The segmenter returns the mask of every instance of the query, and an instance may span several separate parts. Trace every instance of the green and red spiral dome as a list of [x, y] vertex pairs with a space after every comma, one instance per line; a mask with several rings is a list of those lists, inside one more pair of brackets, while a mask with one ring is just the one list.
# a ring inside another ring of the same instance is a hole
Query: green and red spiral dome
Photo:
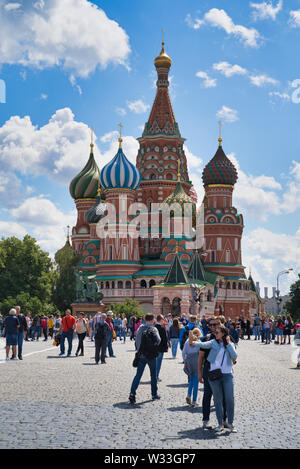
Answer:
[[218, 150], [214, 156], [205, 167], [203, 171], [202, 178], [204, 186], [216, 184], [229, 185], [234, 185], [238, 178], [237, 170], [233, 164], [225, 154], [221, 146], [219, 146]]

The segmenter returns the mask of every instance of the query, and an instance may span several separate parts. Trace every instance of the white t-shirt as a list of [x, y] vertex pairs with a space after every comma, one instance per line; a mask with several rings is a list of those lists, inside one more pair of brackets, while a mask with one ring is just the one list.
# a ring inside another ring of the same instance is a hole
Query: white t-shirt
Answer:
[[[210, 364], [210, 371], [221, 368], [222, 373], [225, 374], [232, 373], [232, 362], [231, 360], [230, 365], [227, 364], [226, 355], [225, 357], [224, 354], [225, 353], [226, 354], [224, 346], [222, 342], [220, 350], [217, 355], [215, 362]], [[221, 367], [222, 359], [223, 363]], [[223, 356], [224, 356], [224, 360], [223, 359]]]

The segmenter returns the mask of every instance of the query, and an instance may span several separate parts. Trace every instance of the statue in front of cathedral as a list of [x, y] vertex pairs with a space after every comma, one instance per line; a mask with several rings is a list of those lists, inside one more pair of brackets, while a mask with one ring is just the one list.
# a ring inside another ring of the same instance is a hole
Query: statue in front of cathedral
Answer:
[[84, 303], [86, 302], [91, 303], [95, 303], [100, 304], [103, 297], [103, 295], [100, 291], [99, 286], [97, 282], [94, 278], [92, 279], [85, 279], [83, 272], [80, 271], [75, 273], [76, 279], [76, 302], [80, 302]]

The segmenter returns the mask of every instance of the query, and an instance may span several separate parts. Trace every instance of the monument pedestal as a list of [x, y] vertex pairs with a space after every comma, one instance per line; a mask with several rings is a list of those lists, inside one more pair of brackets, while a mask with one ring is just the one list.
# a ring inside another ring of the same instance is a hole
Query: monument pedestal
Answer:
[[100, 304], [98, 303], [80, 302], [76, 302], [71, 304], [72, 312], [72, 316], [76, 316], [81, 312], [88, 316], [97, 314], [100, 310], [101, 313], [106, 311], [107, 306], [105, 305], [101, 302]]

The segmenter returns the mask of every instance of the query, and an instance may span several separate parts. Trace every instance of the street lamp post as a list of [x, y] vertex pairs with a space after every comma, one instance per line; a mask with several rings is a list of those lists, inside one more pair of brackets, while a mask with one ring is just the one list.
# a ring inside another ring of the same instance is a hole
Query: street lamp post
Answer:
[[277, 276], [277, 288], [276, 293], [277, 309], [277, 313], [279, 316], [280, 308], [280, 304], [282, 300], [280, 297], [279, 282], [279, 277], [284, 274], [289, 274], [290, 271], [293, 271], [293, 268], [289, 268], [289, 269], [279, 272]]

